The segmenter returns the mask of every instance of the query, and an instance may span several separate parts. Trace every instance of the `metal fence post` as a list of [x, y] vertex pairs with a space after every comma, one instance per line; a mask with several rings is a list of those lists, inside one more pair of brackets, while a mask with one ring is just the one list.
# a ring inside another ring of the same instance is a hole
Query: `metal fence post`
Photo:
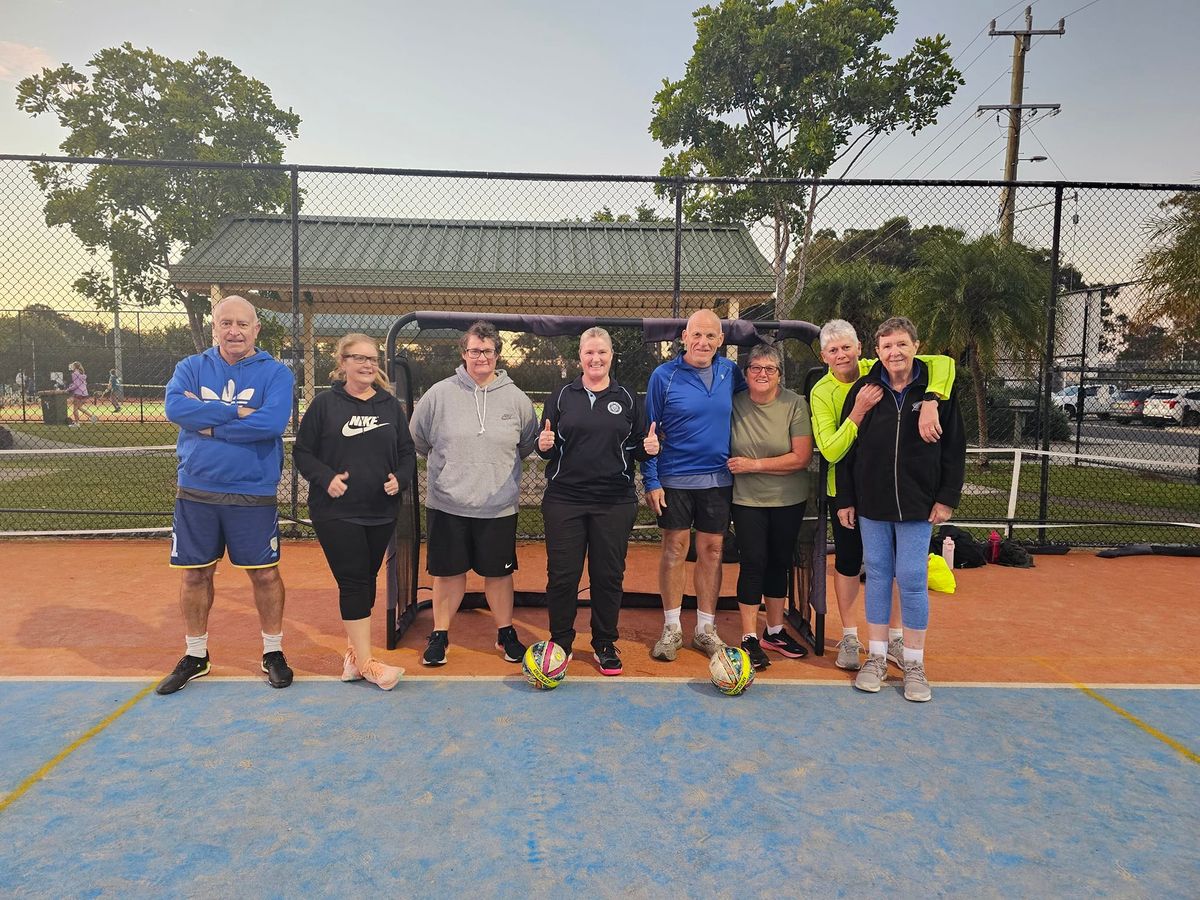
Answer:
[[[297, 354], [300, 343], [300, 284], [298, 167], [292, 166], [290, 170], [291, 266], [292, 298], [292, 349], [293, 395], [292, 424], [293, 434], [298, 429], [300, 385], [298, 376], [299, 362]], [[293, 465], [291, 475], [291, 515], [294, 524], [298, 518], [298, 486], [296, 469]], [[311, 348], [305, 348], [305, 352], [311, 352]]]
[[[1039, 498], [1039, 522], [1044, 525], [1048, 517], [1050, 426], [1052, 375], [1054, 355], [1057, 301], [1059, 273], [1062, 206], [1064, 189], [1061, 181], [1055, 188], [1053, 231], [1050, 273], [1050, 286], [1047, 318], [1044, 369], [1041, 400], [1042, 412], [1042, 452]], [[1046, 528], [1038, 529], [1038, 542], [1046, 544]]]
[[672, 313], [673, 318], [679, 318], [681, 314], [681, 248], [682, 226], [683, 190], [683, 179], [678, 177], [675, 181], [675, 206], [673, 288]]

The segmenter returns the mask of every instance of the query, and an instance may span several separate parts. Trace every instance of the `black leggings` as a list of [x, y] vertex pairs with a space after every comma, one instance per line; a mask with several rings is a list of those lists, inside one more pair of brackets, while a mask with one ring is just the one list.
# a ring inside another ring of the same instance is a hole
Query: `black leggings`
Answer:
[[370, 618], [376, 594], [376, 577], [395, 527], [393, 523], [378, 525], [363, 525], [341, 520], [327, 520], [313, 523], [315, 531], [332, 573], [338, 585], [341, 617], [345, 622]]
[[796, 542], [804, 515], [805, 503], [781, 507], [752, 507], [733, 504], [732, 515], [739, 553], [739, 572], [737, 588], [737, 602], [741, 604], [758, 606], [763, 597], [786, 597]]

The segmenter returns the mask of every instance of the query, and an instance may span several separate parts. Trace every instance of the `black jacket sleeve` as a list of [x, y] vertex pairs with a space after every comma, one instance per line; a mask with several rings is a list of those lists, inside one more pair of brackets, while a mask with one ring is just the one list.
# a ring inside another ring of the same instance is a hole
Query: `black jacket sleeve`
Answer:
[[545, 460], [554, 460], [560, 457], [561, 453], [562, 440], [558, 433], [559, 399], [566, 386], [561, 386], [548, 397], [544, 405], [543, 412], [538, 428], [539, 432], [544, 430], [546, 422], [549, 421], [552, 431], [556, 434], [554, 446], [548, 451], [543, 451], [535, 445], [535, 451], [539, 457]]
[[648, 429], [644, 398], [637, 394], [633, 394], [633, 427], [627, 442], [626, 449], [631, 453], [633, 458], [640, 463], [650, 458], [644, 448], [644, 442]]
[[957, 387], [952, 390], [950, 398], [939, 406], [939, 418], [942, 426], [941, 449], [941, 478], [935, 501], [955, 509], [959, 505], [965, 477], [966, 436], [959, 403], [959, 392]]
[[293, 461], [298, 471], [309, 481], [315, 489], [325, 491], [336, 472], [321, 459], [321, 437], [324, 429], [326, 403], [322, 401], [323, 394], [316, 397], [306, 411], [300, 422], [293, 448]]
[[415, 448], [403, 407], [397, 398], [396, 403], [397, 466], [394, 473], [400, 485], [402, 490], [412, 487], [416, 472], [416, 459]]
[[[857, 495], [854, 472], [859, 442], [857, 437], [844, 457], [836, 463], [835, 476], [836, 496], [832, 498], [834, 510], [857, 506]], [[852, 387], [847, 395], [839, 420], [839, 424], [844, 421], [854, 406], [859, 392], [865, 381], [860, 378]], [[864, 419], [860, 428], [867, 425], [867, 419]]]

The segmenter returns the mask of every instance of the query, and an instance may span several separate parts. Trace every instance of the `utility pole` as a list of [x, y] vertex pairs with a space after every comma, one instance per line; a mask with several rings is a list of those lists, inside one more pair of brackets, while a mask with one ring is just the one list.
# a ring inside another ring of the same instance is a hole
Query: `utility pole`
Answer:
[[[1007, 111], [1009, 115], [1009, 129], [1004, 174], [1004, 181], [1016, 181], [1022, 119], [1025, 111], [1030, 109], [1034, 115], [1040, 109], [1050, 109], [1053, 116], [1060, 111], [1060, 104], [1024, 104], [1023, 99], [1025, 57], [1031, 45], [1031, 37], [1035, 35], [1063, 35], [1065, 31], [1065, 19], [1060, 19], [1056, 28], [1033, 30], [1032, 9], [1030, 5], [1025, 10], [1025, 28], [1018, 30], [997, 30], [995, 18], [991, 21], [989, 32], [990, 37], [1009, 35], [1014, 37], [1010, 95], [1010, 103], [1001, 105], [982, 105], [977, 107], [977, 115], [986, 111]], [[1013, 236], [1016, 199], [1016, 191], [1014, 187], [1002, 188], [999, 217], [1001, 241], [1010, 244]]]

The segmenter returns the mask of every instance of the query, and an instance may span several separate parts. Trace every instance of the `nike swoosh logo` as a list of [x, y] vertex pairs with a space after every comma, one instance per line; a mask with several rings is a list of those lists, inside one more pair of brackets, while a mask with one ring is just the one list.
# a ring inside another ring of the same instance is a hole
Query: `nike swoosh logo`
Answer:
[[389, 425], [391, 423], [379, 423], [363, 426], [355, 426], [347, 423], [343, 425], [342, 432], [343, 436], [350, 437], [360, 434], [382, 427]]
[[514, 564], [510, 562], [510, 563], [504, 565], [504, 569], [511, 569], [513, 565]]

